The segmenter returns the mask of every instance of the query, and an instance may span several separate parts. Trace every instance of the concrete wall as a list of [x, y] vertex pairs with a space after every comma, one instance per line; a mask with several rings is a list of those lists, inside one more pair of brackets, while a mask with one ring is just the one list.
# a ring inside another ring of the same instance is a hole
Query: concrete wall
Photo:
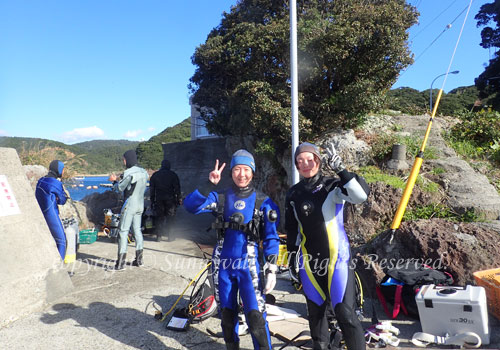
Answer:
[[[208, 182], [208, 175], [214, 168], [216, 159], [219, 159], [220, 164], [226, 162], [226, 166], [222, 174], [222, 179], [216, 189], [221, 190], [228, 186], [231, 182], [229, 166], [230, 158], [226, 149], [226, 139], [222, 138], [207, 138], [184, 142], [163, 144], [164, 158], [171, 162], [171, 169], [178, 174], [180, 181], [182, 194], [185, 196]], [[203, 244], [214, 244], [217, 239], [213, 230], [207, 232], [214, 219], [213, 215], [209, 214], [194, 215], [189, 213], [181, 206], [177, 210], [174, 228], [177, 236], [187, 239], [192, 239]]]
[[219, 187], [223, 188], [231, 183], [229, 170], [230, 156], [226, 150], [226, 139], [222, 138], [209, 138], [205, 139], [199, 139], [191, 141], [163, 144], [164, 158], [169, 160], [171, 164], [171, 169], [177, 173], [180, 179], [181, 185], [181, 190], [185, 195], [191, 192], [207, 181], [209, 173], [214, 169], [216, 159], [219, 159], [220, 164], [226, 161], [226, 166], [222, 174], [222, 178]]
[[[21, 164], [15, 149], [0, 147], [0, 175], [4, 175], [7, 180], [19, 209], [19, 213], [7, 215], [5, 210], [0, 215], [0, 327], [22, 316], [41, 309], [49, 303], [66, 294], [73, 289], [72, 283], [58, 253], [54, 240], [49, 230]], [[6, 197], [0, 197], [0, 201], [5, 202]]]

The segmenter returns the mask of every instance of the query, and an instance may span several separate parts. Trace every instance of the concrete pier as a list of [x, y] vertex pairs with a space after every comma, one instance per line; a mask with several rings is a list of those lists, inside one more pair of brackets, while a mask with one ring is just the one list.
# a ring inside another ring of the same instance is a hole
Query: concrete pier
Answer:
[[60, 257], [54, 240], [48, 228], [15, 149], [7, 148], [0, 148], [0, 267], [0, 327], [5, 325], [23, 316], [42, 309], [50, 303], [69, 292], [74, 288]]

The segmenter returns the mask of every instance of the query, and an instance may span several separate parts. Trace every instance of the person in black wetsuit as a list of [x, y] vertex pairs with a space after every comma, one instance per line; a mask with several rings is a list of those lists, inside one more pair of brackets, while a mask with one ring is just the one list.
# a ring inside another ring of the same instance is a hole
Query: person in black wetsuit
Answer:
[[151, 176], [150, 183], [150, 195], [151, 203], [154, 208], [157, 223], [156, 227], [157, 233], [157, 240], [161, 241], [161, 236], [165, 233], [169, 241], [174, 241], [174, 236], [173, 227], [177, 206], [181, 205], [182, 203], [180, 184], [178, 176], [171, 168], [170, 162], [166, 159], [163, 159], [161, 168]]
[[345, 340], [348, 350], [365, 349], [364, 331], [355, 311], [355, 280], [354, 271], [350, 264], [350, 245], [343, 225], [343, 208], [346, 201], [355, 204], [361, 203], [367, 199], [370, 189], [362, 177], [346, 170], [333, 145], [326, 149], [329, 157], [326, 163], [340, 178], [336, 178], [322, 175], [321, 169], [322, 163], [319, 147], [310, 143], [302, 143], [296, 148], [294, 156], [296, 167], [302, 177], [301, 181], [289, 189], [287, 193], [285, 207], [285, 230], [287, 234], [287, 248], [290, 256], [291, 270], [298, 268], [298, 275], [306, 297], [310, 330], [314, 349], [329, 349], [329, 327], [325, 311], [330, 302]]

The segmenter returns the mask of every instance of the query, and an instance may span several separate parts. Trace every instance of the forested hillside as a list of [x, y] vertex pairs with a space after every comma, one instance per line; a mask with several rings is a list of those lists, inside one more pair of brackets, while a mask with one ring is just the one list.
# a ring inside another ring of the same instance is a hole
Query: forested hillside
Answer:
[[162, 143], [186, 141], [190, 140], [190, 117], [178, 124], [167, 128], [157, 135], [145, 142], [140, 143], [136, 141], [120, 140], [96, 140], [83, 142], [71, 145], [67, 145], [61, 142], [38, 138], [12, 137], [0, 137], [0, 147], [7, 147], [16, 149], [23, 165], [42, 165], [48, 168], [51, 160], [58, 159], [65, 163], [67, 170], [67, 175], [84, 174], [105, 174], [117, 171], [123, 171], [123, 163], [122, 156], [125, 151], [131, 149], [137, 149], [141, 165], [147, 168], [154, 169], [158, 168], [163, 158]]
[[[403, 87], [388, 91], [386, 105], [387, 109], [397, 110], [409, 114], [421, 114], [430, 112], [430, 89], [421, 91], [408, 87]], [[452, 90], [447, 93], [443, 93], [437, 111], [437, 115], [441, 115], [454, 116], [465, 111], [472, 111], [476, 103], [480, 102], [479, 99], [479, 92], [475, 85], [470, 86], [460, 87]], [[433, 89], [432, 100], [433, 105], [435, 104], [439, 89]]]
[[167, 143], [189, 141], [191, 135], [190, 131], [191, 125], [190, 118], [187, 118], [180, 123], [167, 128], [149, 140], [141, 143], [137, 146], [137, 152], [139, 161], [142, 166], [149, 169], [157, 169], [160, 167], [163, 156], [162, 143]]
[[96, 174], [105, 173], [122, 169], [122, 154], [129, 149], [135, 149], [139, 143], [135, 141], [119, 140], [95, 140], [71, 145], [67, 145], [61, 142], [38, 138], [10, 137], [0, 137], [0, 147], [6, 147], [15, 148], [18, 153], [23, 165], [34, 164], [48, 166], [52, 160], [58, 159], [64, 162], [67, 169], [68, 175], [79, 174]]

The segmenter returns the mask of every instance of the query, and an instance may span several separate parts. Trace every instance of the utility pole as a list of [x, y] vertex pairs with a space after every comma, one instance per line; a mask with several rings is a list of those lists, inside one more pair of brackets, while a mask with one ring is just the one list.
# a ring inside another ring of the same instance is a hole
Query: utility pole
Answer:
[[296, 0], [290, 0], [290, 51], [291, 73], [291, 120], [292, 142], [292, 160], [291, 164], [292, 168], [292, 185], [298, 183], [299, 179], [299, 175], [295, 166], [294, 153], [299, 141], [298, 132], [298, 79], [297, 56], [297, 21]]

